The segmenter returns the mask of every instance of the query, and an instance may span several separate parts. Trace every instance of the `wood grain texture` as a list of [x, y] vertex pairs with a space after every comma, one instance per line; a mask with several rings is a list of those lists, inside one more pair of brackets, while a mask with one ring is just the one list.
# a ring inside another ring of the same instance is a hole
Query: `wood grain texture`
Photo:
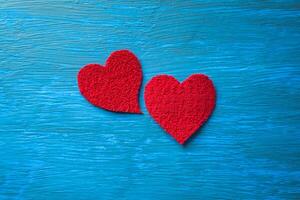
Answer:
[[[49, 200], [56, 199], [146, 199], [300, 199], [300, 76], [300, 4], [296, 1], [157, 1], [147, 1], [27, 0], [0, 0], [0, 192], [0, 199]], [[76, 80], [77, 71], [87, 63], [103, 63], [111, 51], [126, 48], [132, 50], [141, 61], [144, 75], [143, 86], [156, 74], [169, 74], [182, 81], [193, 73], [204, 73], [213, 80], [217, 90], [217, 107], [211, 118], [186, 147], [180, 146], [153, 121], [147, 112], [141, 94], [140, 101], [144, 115], [115, 114], [91, 106], [79, 93]]]

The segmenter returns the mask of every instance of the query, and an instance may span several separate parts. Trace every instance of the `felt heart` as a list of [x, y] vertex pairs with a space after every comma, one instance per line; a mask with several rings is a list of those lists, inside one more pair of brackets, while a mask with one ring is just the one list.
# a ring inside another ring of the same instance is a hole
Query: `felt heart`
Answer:
[[191, 76], [182, 83], [178, 82], [174, 77], [166, 75], [160, 75], [153, 78], [150, 81], [146, 86], [145, 91], [145, 101], [147, 109], [156, 122], [167, 132], [177, 140], [180, 144], [184, 144], [191, 135], [196, 132], [199, 127], [201, 127], [211, 114], [215, 106], [216, 93], [212, 81], [206, 76], [202, 74], [196, 74]]
[[137, 113], [141, 113], [138, 101], [138, 95], [142, 79], [142, 73], [141, 66], [136, 56], [131, 52], [127, 50], [120, 50], [112, 53], [107, 60], [105, 66], [102, 66], [98, 64], [89, 64], [83, 67], [79, 72], [77, 77], [79, 89], [82, 95], [92, 104], [110, 111], [118, 112]]

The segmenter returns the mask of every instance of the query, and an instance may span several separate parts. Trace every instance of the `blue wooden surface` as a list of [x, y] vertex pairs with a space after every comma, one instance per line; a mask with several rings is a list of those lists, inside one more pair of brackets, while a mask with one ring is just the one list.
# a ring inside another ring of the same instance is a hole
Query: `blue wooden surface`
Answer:
[[[130, 1], [46, 0], [42, 1], [0, 0], [0, 199], [50, 200], [65, 199], [69, 200], [86, 199], [262, 199], [300, 199], [300, 5], [299, 1], [171, 1]], [[76, 77], [78, 70], [87, 63], [103, 63], [111, 51], [126, 48], [132, 50], [141, 60], [144, 75], [143, 86], [156, 74], [171, 74], [181, 81], [193, 73], [206, 73], [214, 81], [218, 94], [216, 110], [211, 118], [186, 147], [179, 145], [165, 133], [151, 118], [146, 110], [142, 95], [140, 99], [144, 115], [116, 114], [92, 107], [78, 92]]]

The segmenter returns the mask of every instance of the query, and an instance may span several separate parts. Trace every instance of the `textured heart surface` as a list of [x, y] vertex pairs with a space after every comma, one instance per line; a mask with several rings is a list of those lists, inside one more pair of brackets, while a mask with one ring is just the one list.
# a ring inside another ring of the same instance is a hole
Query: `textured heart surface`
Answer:
[[196, 74], [191, 76], [183, 82], [181, 83], [171, 76], [165, 75], [160, 75], [153, 78], [150, 81], [146, 86], [145, 91], [145, 101], [147, 109], [156, 122], [167, 132], [177, 140], [180, 144], [184, 144], [204, 123], [210, 116], [215, 106], [216, 92], [213, 83], [206, 75], [200, 74]]
[[92, 104], [98, 107], [111, 111], [118, 112], [137, 113], [141, 113], [138, 100], [138, 96], [142, 78], [142, 72], [140, 63], [135, 55], [131, 52], [127, 50], [120, 50], [112, 53], [107, 60], [105, 66], [102, 66], [98, 64], [89, 64], [83, 67], [79, 72], [77, 77], [79, 89], [82, 95]]

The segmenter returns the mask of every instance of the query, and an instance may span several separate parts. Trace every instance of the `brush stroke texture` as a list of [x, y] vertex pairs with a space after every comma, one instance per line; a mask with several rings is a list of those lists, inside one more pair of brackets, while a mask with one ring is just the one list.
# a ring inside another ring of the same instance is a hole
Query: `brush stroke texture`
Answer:
[[[295, 1], [217, 1], [213, 0], [193, 1], [150, 1], [42, 0], [0, 0], [0, 199], [48, 200], [61, 199], [71, 200], [84, 199], [161, 199], [300, 199], [300, 194], [300, 36], [300, 4]], [[204, 73], [213, 80], [217, 90], [217, 106], [210, 120], [185, 147], [179, 145], [154, 122], [147, 112], [141, 95], [140, 100], [144, 115], [116, 114], [99, 109], [89, 104], [80, 94], [77, 87], [76, 76], [80, 68], [88, 63], [103, 63], [112, 51], [125, 48], [132, 50], [141, 61], [144, 76], [141, 94], [144, 94], [144, 85], [156, 74], [169, 74], [182, 81], [194, 73]]]

